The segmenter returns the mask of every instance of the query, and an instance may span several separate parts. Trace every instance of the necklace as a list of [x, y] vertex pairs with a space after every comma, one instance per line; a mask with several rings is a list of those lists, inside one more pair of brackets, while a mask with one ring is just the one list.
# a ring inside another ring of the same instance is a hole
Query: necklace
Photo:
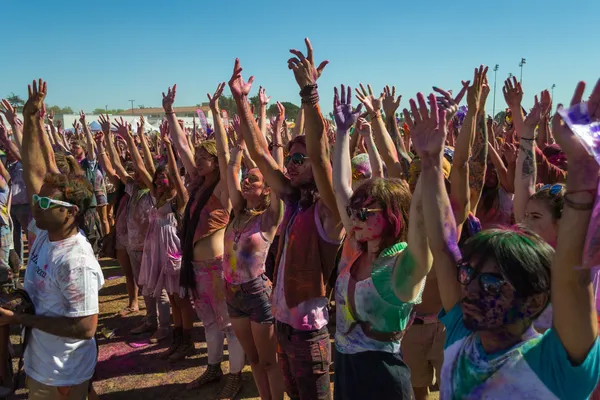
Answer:
[[241, 238], [241, 236], [250, 222], [255, 218], [251, 216], [246, 222], [244, 226], [241, 230], [238, 229], [241, 224], [241, 223], [239, 219], [238, 220], [237, 229], [235, 226], [233, 227], [234, 235], [234, 241], [233, 250], [236, 251], [238, 247], [238, 243]]

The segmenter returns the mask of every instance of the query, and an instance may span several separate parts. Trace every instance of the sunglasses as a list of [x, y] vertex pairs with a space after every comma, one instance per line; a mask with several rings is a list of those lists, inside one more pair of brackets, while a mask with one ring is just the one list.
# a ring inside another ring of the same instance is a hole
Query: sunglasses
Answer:
[[365, 208], [355, 209], [348, 206], [347, 208], [346, 206], [346, 211], [349, 218], [353, 218], [352, 217], [356, 218], [362, 222], [365, 222], [369, 216], [373, 215], [374, 213], [378, 211], [382, 211], [382, 209], [371, 209]]
[[291, 160], [294, 164], [301, 166], [302, 165], [303, 165], [305, 160], [310, 158], [309, 157], [303, 154], [299, 153], [295, 153], [285, 158], [285, 165], [288, 165]]
[[540, 190], [538, 191], [549, 190], [549, 193], [553, 196], [555, 196], [561, 192], [565, 187], [564, 185], [558, 184], [553, 184], [555, 185], [550, 184], [546, 184], [539, 189]]
[[76, 207], [76, 206], [70, 203], [57, 200], [47, 197], [41, 197], [35, 194], [31, 197], [33, 197], [33, 201], [34, 203], [38, 203], [41, 209], [44, 210], [51, 208], [60, 206], [70, 208]]
[[468, 263], [463, 261], [460, 261], [457, 266], [457, 281], [464, 286], [467, 286], [473, 279], [478, 278], [479, 283], [481, 290], [490, 295], [496, 295], [500, 294], [502, 287], [508, 282], [500, 274], [490, 273], [480, 273]]

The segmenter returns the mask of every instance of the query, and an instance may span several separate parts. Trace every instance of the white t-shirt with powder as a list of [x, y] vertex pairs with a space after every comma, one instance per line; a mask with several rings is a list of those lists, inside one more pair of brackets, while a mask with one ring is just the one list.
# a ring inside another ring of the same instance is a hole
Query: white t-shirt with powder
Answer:
[[[94, 255], [92, 247], [81, 232], [64, 240], [51, 242], [46, 231], [40, 230], [32, 224], [29, 229], [37, 236], [32, 248], [25, 275], [24, 286], [35, 306], [36, 315], [75, 318], [99, 314], [98, 292], [104, 283], [102, 271]], [[32, 328], [30, 339], [24, 354], [24, 369], [27, 375], [39, 382], [51, 386], [73, 386], [89, 380], [93, 375], [97, 359], [95, 339], [84, 340], [61, 337]]]

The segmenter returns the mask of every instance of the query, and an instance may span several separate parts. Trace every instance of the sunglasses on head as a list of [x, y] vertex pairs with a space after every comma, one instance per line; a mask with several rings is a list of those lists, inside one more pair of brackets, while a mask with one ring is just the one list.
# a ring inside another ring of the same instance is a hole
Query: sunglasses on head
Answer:
[[382, 209], [373, 209], [365, 208], [355, 209], [347, 205], [346, 210], [347, 214], [349, 218], [350, 218], [354, 217], [363, 222], [365, 222], [369, 216], [373, 215], [374, 213], [378, 211], [382, 211]]
[[460, 261], [457, 266], [457, 281], [464, 286], [467, 286], [473, 279], [478, 278], [480, 289], [490, 295], [496, 295], [500, 294], [502, 287], [508, 282], [500, 274], [492, 273], [483, 273], [479, 272], [468, 263], [463, 261]]
[[60, 206], [70, 208], [77, 207], [70, 203], [57, 200], [47, 197], [41, 197], [35, 194], [31, 197], [33, 197], [33, 202], [38, 204], [42, 210], [47, 210], [47, 209]]
[[551, 195], [554, 196], [560, 193], [564, 188], [564, 186], [560, 184], [553, 184], [555, 185], [550, 184], [546, 184], [539, 189], [539, 191], [548, 190]]
[[295, 153], [290, 155], [285, 158], [285, 165], [288, 165], [290, 161], [297, 165], [303, 165], [304, 161], [310, 157], [300, 153]]

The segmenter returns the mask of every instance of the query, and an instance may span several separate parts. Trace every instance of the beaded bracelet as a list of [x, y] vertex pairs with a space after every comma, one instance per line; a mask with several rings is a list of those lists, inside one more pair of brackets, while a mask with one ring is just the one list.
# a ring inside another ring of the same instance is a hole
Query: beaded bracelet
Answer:
[[303, 88], [301, 89], [300, 94], [302, 101], [301, 99], [302, 104], [312, 105], [316, 105], [319, 102], [318, 87], [315, 83], [314, 85], [307, 85]]

